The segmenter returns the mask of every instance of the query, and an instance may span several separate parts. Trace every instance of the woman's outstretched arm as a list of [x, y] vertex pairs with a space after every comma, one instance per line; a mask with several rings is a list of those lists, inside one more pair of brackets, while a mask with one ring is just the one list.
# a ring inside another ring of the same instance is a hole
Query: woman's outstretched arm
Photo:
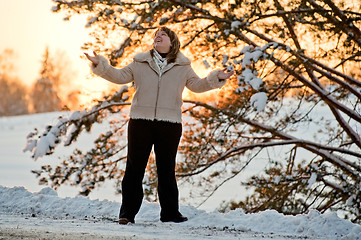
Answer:
[[84, 53], [86, 57], [92, 62], [91, 68], [93, 72], [93, 73], [111, 82], [118, 84], [125, 84], [133, 81], [133, 73], [131, 65], [134, 63], [132, 63], [122, 68], [115, 68], [111, 66], [106, 58], [97, 54], [94, 50], [93, 52], [94, 56], [90, 56], [89, 54], [85, 53]]
[[226, 68], [222, 69], [214, 70], [208, 74], [208, 76], [204, 78], [200, 78], [194, 71], [192, 68], [190, 68], [186, 85], [187, 88], [194, 92], [199, 92], [197, 93], [208, 91], [213, 89], [220, 88], [226, 83], [226, 80], [230, 78], [234, 73], [234, 71], [228, 72], [226, 72]]

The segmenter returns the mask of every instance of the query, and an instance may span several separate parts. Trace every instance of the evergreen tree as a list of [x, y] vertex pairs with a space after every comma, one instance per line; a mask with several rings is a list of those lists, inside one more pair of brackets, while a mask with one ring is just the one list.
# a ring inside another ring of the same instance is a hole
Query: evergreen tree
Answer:
[[40, 72], [40, 78], [34, 83], [33, 88], [31, 95], [31, 99], [33, 104], [33, 112], [45, 112], [58, 111], [67, 108], [66, 104], [71, 107], [76, 107], [78, 103], [77, 95], [79, 94], [78, 91], [71, 91], [69, 94], [67, 88], [72, 77], [76, 74], [71, 70], [69, 62], [66, 58], [64, 53], [58, 50], [55, 56], [51, 56], [50, 52], [48, 47], [46, 47], [42, 62], [42, 66]]
[[31, 98], [33, 103], [33, 108], [34, 112], [38, 113], [43, 112], [48, 112], [57, 111], [61, 110], [62, 106], [61, 100], [58, 96], [57, 91], [54, 89], [53, 84], [51, 80], [47, 78], [42, 78], [38, 80], [37, 80], [34, 86], [31, 94]]

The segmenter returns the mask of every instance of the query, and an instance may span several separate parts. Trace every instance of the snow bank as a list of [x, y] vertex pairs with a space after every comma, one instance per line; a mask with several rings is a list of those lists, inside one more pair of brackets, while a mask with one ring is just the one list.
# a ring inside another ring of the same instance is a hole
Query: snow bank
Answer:
[[[321, 214], [316, 211], [312, 211], [308, 214], [293, 216], [286, 216], [275, 211], [271, 210], [266, 211], [255, 214], [246, 214], [241, 210], [237, 210], [224, 214], [217, 212], [208, 212], [187, 206], [181, 206], [181, 212], [189, 218], [189, 222], [181, 223], [185, 227], [204, 227], [220, 229], [232, 229], [240, 231], [251, 231], [264, 233], [285, 234], [304, 236], [324, 237], [330, 239], [348, 239], [361, 240], [361, 226], [339, 218], [336, 214]], [[66, 198], [59, 198], [56, 191], [46, 187], [37, 193], [32, 193], [28, 191], [23, 187], [16, 187], [10, 188], [0, 186], [0, 213], [23, 214], [45, 216], [53, 218], [67, 218], [71, 217], [76, 218], [116, 219], [120, 206], [119, 202], [92, 200], [84, 197]], [[136, 218], [136, 222], [154, 222], [159, 221], [159, 205], [155, 203], [144, 202], [140, 211]]]

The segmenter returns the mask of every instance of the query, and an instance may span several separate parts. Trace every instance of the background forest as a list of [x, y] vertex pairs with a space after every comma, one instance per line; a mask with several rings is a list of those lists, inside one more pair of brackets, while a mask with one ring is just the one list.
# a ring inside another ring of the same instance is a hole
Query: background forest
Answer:
[[69, 91], [63, 88], [68, 85], [75, 73], [73, 69], [70, 61], [64, 51], [58, 50], [52, 55], [47, 47], [44, 52], [39, 72], [39, 76], [30, 87], [26, 86], [17, 76], [16, 63], [17, 55], [13, 49], [4, 49], [0, 54], [0, 95], [2, 100], [0, 104], [0, 116], [11, 116], [32, 113], [36, 113], [57, 111], [73, 109], [79, 108], [79, 91]]
[[[360, 222], [361, 198], [361, 137], [361, 116], [360, 48], [361, 42], [360, 19], [360, 1], [303, 0], [243, 1], [191, 0], [147, 1], [70, 1], [54, 0], [53, 11], [62, 13], [65, 20], [70, 20], [74, 14], [88, 15], [87, 27], [91, 28], [93, 41], [84, 43], [84, 50], [93, 50], [108, 57], [112, 65], [122, 67], [130, 62], [135, 53], [150, 49], [153, 31], [160, 25], [166, 25], [178, 33], [182, 44], [182, 50], [194, 63], [203, 64], [207, 70], [225, 67], [236, 70], [237, 75], [221, 90], [206, 97], [187, 94], [184, 103], [184, 131], [177, 168], [178, 180], [190, 186], [189, 197], [200, 197], [199, 205], [229, 180], [245, 172], [248, 166], [260, 156], [266, 156], [263, 173], [251, 176], [248, 181], [241, 183], [250, 190], [250, 194], [241, 201], [229, 201], [226, 196], [221, 211], [242, 207], [247, 212], [256, 212], [271, 208], [286, 214], [300, 214], [316, 208], [319, 212], [334, 211], [354, 222]], [[119, 192], [126, 153], [126, 143], [122, 140], [127, 121], [127, 111], [133, 91], [131, 86], [125, 86], [95, 102], [91, 108], [77, 111], [42, 130], [36, 130], [28, 135], [28, 143], [25, 150], [33, 151], [35, 159], [54, 152], [58, 144], [76, 145], [78, 136], [85, 130], [90, 132], [94, 123], [109, 123], [109, 131], [101, 133], [88, 151], [77, 150], [60, 164], [49, 163], [34, 171], [42, 184], [48, 184], [55, 188], [63, 184], [78, 185], [81, 194], [87, 195], [101, 183], [112, 179], [118, 183], [116, 187]], [[157, 201], [156, 187], [157, 183], [153, 157], [150, 158], [145, 180], [147, 200]], [[52, 72], [45, 52], [44, 63], [36, 90], [49, 83], [48, 79], [52, 79], [50, 86], [57, 87], [56, 72]], [[44, 99], [37, 99], [33, 104], [33, 109], [38, 109], [35, 103], [43, 103]], [[295, 133], [301, 129], [310, 129], [301, 135]]]

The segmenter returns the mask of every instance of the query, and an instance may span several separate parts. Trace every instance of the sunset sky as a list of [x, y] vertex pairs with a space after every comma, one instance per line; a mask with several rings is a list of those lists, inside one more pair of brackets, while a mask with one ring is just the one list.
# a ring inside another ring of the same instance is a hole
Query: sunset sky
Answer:
[[[81, 103], [88, 104], [95, 97], [101, 97], [102, 93], [114, 85], [98, 77], [94, 77], [90, 74], [89, 63], [83, 56], [83, 51], [81, 46], [90, 39], [88, 32], [92, 30], [85, 27], [87, 21], [86, 16], [74, 16], [68, 21], [64, 21], [65, 14], [63, 12], [55, 13], [50, 10], [55, 4], [50, 0], [38, 0], [34, 1], [26, 0], [16, 0], [12, 1], [4, 0], [0, 0], [0, 29], [1, 33], [0, 44], [0, 53], [7, 49], [11, 49], [15, 51], [16, 57], [14, 64], [16, 70], [15, 74], [23, 82], [29, 86], [40, 77], [41, 62], [47, 45], [52, 56], [59, 50], [64, 51], [68, 60], [72, 63], [72, 68], [76, 73], [73, 84], [70, 85], [68, 91], [81, 90]], [[201, 77], [205, 77], [211, 69], [206, 70], [202, 64], [192, 63], [195, 70]], [[213, 91], [208, 93], [198, 94], [199, 97], [203, 96], [214, 95]], [[188, 91], [184, 91], [184, 96], [187, 96]]]
[[86, 42], [88, 38], [88, 29], [85, 28], [86, 20], [86, 16], [74, 16], [69, 22], [63, 21], [64, 13], [52, 13], [51, 8], [55, 4], [50, 0], [38, 0], [34, 1], [24, 0], [18, 0], [12, 1], [4, 0], [0, 0], [0, 30], [1, 34], [0, 43], [0, 52], [7, 48], [15, 50], [16, 58], [14, 63], [16, 70], [16, 75], [28, 86], [39, 78], [39, 73], [41, 66], [41, 60], [47, 45], [53, 55], [58, 50], [65, 51], [67, 58], [72, 63], [72, 67], [77, 73], [74, 81], [74, 85], [68, 87], [81, 88], [87, 94], [96, 94], [107, 88], [107, 83], [97, 78], [91, 78], [90, 74], [88, 61], [79, 57], [84, 53], [81, 49], [82, 43]]

